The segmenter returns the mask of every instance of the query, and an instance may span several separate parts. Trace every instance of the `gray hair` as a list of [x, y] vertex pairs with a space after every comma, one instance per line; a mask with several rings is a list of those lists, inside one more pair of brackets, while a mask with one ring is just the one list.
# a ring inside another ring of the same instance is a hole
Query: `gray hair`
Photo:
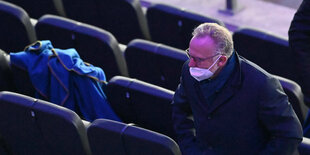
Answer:
[[221, 26], [216, 23], [204, 23], [195, 28], [193, 32], [193, 34], [192, 32], [193, 37], [201, 37], [208, 36], [212, 38], [215, 42], [216, 44], [216, 48], [218, 53], [223, 54], [229, 57], [232, 55], [233, 49], [233, 42], [231, 33], [225, 27]]

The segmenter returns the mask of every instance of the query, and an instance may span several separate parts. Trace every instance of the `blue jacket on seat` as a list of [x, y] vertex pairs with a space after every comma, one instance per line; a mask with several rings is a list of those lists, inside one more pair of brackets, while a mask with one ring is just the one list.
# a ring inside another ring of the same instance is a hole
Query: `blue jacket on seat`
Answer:
[[103, 118], [121, 121], [112, 110], [108, 102], [105, 94], [102, 88], [107, 84], [105, 75], [102, 69], [83, 62], [75, 49], [57, 49], [53, 47], [50, 41], [46, 40], [44, 41], [39, 41], [27, 47], [24, 51], [16, 53], [10, 53], [11, 65], [13, 65], [27, 71], [31, 80], [32, 84], [36, 90], [36, 95], [37, 97], [68, 108], [80, 114], [85, 120], [90, 121], [99, 118]]

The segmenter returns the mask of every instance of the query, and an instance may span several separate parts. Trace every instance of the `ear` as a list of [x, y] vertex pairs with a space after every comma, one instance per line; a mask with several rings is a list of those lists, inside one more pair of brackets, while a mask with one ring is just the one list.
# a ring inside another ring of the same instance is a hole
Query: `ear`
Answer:
[[225, 66], [226, 62], [227, 64], [228, 57], [224, 55], [222, 55], [219, 59], [218, 65], [221, 67]]

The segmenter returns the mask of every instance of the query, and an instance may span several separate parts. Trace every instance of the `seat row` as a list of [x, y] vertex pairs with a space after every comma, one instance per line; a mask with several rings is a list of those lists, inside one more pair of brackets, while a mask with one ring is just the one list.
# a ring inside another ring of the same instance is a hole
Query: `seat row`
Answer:
[[[13, 4], [0, 1], [0, 14], [14, 14], [11, 16], [18, 16], [19, 20], [25, 21], [29, 18], [26, 12], [30, 12], [30, 17], [37, 19], [43, 15], [48, 14], [54, 14], [98, 27], [112, 33], [121, 44], [126, 44], [132, 40], [138, 38], [166, 44], [174, 47], [183, 49], [186, 48], [191, 36], [191, 32], [193, 28], [204, 22], [214, 22], [223, 25], [221, 21], [210, 17], [194, 13], [177, 7], [164, 4], [155, 4], [147, 8], [145, 13], [144, 13], [139, 0], [133, 0], [129, 1], [125, 0], [115, 0], [111, 1], [105, 0], [90, 0], [86, 1], [82, 0], [49, 0], [42, 2], [38, 2], [34, 0], [27, 1], [13, 0], [6, 0], [13, 3]], [[1, 25], [6, 25], [12, 29], [14, 29], [15, 23], [7, 23], [5, 22]], [[4, 21], [8, 21], [8, 18], [0, 18]], [[15, 6], [14, 4], [18, 5], [23, 8]], [[13, 6], [16, 11], [12, 11]], [[25, 11], [22, 8], [27, 10]]]
[[54, 104], [16, 93], [8, 92], [0, 92], [0, 121], [2, 122], [0, 125], [0, 154], [7, 154], [70, 154], [83, 155], [98, 154], [116, 155], [139, 154], [154, 154], [177, 155], [181, 154], [178, 145], [170, 138], [162, 134], [129, 124], [126, 124], [105, 119], [98, 119], [90, 123], [81, 120], [77, 114], [70, 110]]
[[[33, 27], [27, 14], [22, 8], [6, 2], [0, 1], [0, 12], [1, 18], [6, 22], [1, 22], [0, 27], [0, 32], [1, 36], [7, 36], [0, 38], [0, 48], [8, 52], [12, 51], [15, 52], [23, 50], [25, 46], [38, 40], [52, 40], [55, 47], [64, 48], [69, 48], [74, 47], [80, 52], [85, 61], [90, 62], [97, 66], [101, 67], [109, 73], [113, 71], [115, 73], [107, 74], [112, 76], [117, 74], [127, 76], [126, 66], [117, 45], [114, 45], [115, 40], [127, 45], [129, 41], [137, 38], [148, 39], [144, 37], [130, 37], [126, 42], [120, 41], [118, 36], [129, 37], [128, 33], [137, 34], [134, 30], [124, 27], [124, 23], [111, 26], [117, 30], [115, 31], [101, 27], [96, 27], [79, 22], [89, 22], [78, 19], [80, 12], [87, 13], [93, 11], [80, 11], [74, 14], [76, 21], [56, 16], [44, 16], [40, 18], [37, 24]], [[243, 28], [233, 33], [234, 45], [239, 54], [254, 62], [269, 72], [295, 81], [300, 84], [299, 80], [296, 75], [296, 70], [293, 66], [291, 59], [293, 55], [288, 45], [288, 40], [265, 32], [248, 28]], [[150, 27], [154, 27], [154, 31], [152, 35], [159, 39], [152, 39], [153, 42], [165, 44], [169, 46], [181, 49], [187, 49], [193, 28], [203, 22], [216, 22], [222, 25], [224, 24], [217, 20], [199, 15], [193, 13], [179, 8], [161, 4], [154, 4], [149, 7], [147, 15], [155, 17], [148, 20]], [[141, 7], [139, 1], [129, 1], [117, 0], [112, 2], [110, 8], [100, 10], [110, 10], [119, 6], [134, 7]], [[123, 9], [123, 11], [113, 12], [113, 17], [112, 21], [121, 21], [124, 17], [129, 23], [133, 23], [138, 20], [130, 20], [129, 13]], [[114, 51], [115, 58], [107, 57], [103, 55], [108, 53], [103, 51], [108, 49], [103, 48], [102, 43], [99, 38], [108, 38], [108, 43]], [[97, 3], [75, 1], [72, 3], [66, 1], [60, 3], [71, 3], [68, 6], [79, 8]], [[18, 4], [26, 8], [33, 7], [32, 2], [12, 0], [11, 2]], [[109, 23], [110, 20], [105, 20], [105, 18], [89, 18], [93, 16], [85, 16], [85, 19], [94, 20], [100, 22]], [[99, 52], [94, 56], [88, 56], [88, 54], [84, 54], [86, 50], [91, 52], [95, 49]], [[47, 7], [55, 5], [43, 5], [48, 2], [42, 2], [41, 7]], [[106, 65], [118, 67], [107, 70]], [[115, 60], [117, 62], [108, 61], [104, 58]], [[120, 17], [116, 16], [119, 14], [127, 14]], [[118, 35], [122, 30], [125, 33]], [[95, 42], [93, 38], [98, 38]], [[136, 28], [139, 26], [131, 26]], [[102, 61], [106, 64], [102, 65]]]
[[[148, 122], [146, 121], [156, 122], [156, 119], [150, 119], [145, 116], [149, 116], [155, 108], [149, 105], [137, 111], [136, 113], [131, 110], [133, 106], [140, 105], [136, 102], [142, 103], [144, 102], [156, 105], [165, 109], [157, 109], [161, 115], [155, 117], [163, 116], [164, 117], [161, 122], [165, 122], [170, 115], [170, 113], [165, 111], [166, 108], [168, 111], [170, 107], [164, 107], [171, 103], [171, 99], [174, 91], [178, 85], [181, 69], [183, 64], [187, 59], [185, 52], [168, 46], [137, 39], [128, 44], [124, 54], [127, 62], [130, 77], [139, 80], [132, 80], [129, 82], [125, 77], [117, 80], [122, 86], [118, 89], [111, 88], [106, 90], [106, 93], [116, 113], [126, 122]], [[0, 90], [8, 90], [31, 96], [34, 96], [35, 92], [30, 80], [28, 73], [23, 70], [13, 66], [9, 67], [10, 61], [8, 56], [2, 51], [0, 58], [1, 59]], [[303, 123], [306, 117], [308, 110], [303, 101], [303, 95], [300, 86], [292, 80], [278, 76], [276, 76], [280, 81], [285, 92], [288, 96], [291, 103], [301, 123]], [[169, 96], [166, 92], [166, 100], [158, 99], [155, 98], [151, 100], [149, 95], [151, 92], [155, 92], [150, 85], [155, 85], [159, 87], [167, 89]], [[173, 138], [172, 129], [165, 130], [165, 127], [154, 126], [150, 127], [141, 125], [142, 126], [165, 134]], [[137, 91], [142, 95], [130, 95], [128, 87], [136, 87]], [[140, 80], [149, 83], [148, 87], [141, 84], [134, 84], [140, 82], [133, 82]], [[110, 87], [114, 84], [112, 78], [107, 86]], [[140, 125], [145, 123], [137, 123]], [[167, 127], [169, 125], [163, 125]]]
[[[110, 33], [103, 29], [76, 21], [57, 16], [48, 15], [40, 18], [34, 29], [25, 11], [18, 7], [12, 4], [0, 1], [0, 11], [1, 19], [7, 19], [0, 24], [0, 30], [1, 36], [7, 36], [0, 38], [0, 48], [8, 52], [13, 51], [15, 52], [20, 51], [27, 45], [37, 40], [51, 40], [54, 46], [58, 48], [76, 48], [84, 60], [102, 68], [106, 71], [109, 80], [114, 75], [131, 76], [126, 66], [139, 66], [127, 63], [123, 56], [123, 48], [119, 48], [118, 41], [114, 36], [114, 32]], [[257, 64], [269, 72], [289, 79], [301, 84], [296, 74], [296, 70], [291, 59], [293, 55], [288, 45], [288, 40], [265, 32], [249, 28], [242, 28], [233, 33], [234, 46], [238, 53]], [[149, 25], [158, 25], [156, 29], [160, 32], [154, 32], [154, 35], [158, 35], [158, 38], [167, 40], [167, 42], [158, 40], [152, 41], [144, 41], [153, 46], [165, 46], [156, 43], [162, 43], [172, 47], [176, 47], [180, 49], [186, 49], [191, 36], [192, 29], [200, 23], [208, 21], [207, 19], [184, 10], [161, 4], [154, 4], [154, 10], [162, 10], [155, 15], [161, 20], [147, 20], [150, 22], [155, 22]], [[164, 75], [161, 78], [164, 84], [169, 85], [167, 81], [171, 76], [179, 74], [170, 74], [170, 76]], [[152, 66], [150, 58], [142, 65]], [[135, 33], [134, 31], [126, 28], [120, 28], [129, 33]], [[210, 19], [209, 21], [216, 22], [222, 24], [222, 22]], [[167, 86], [172, 91], [177, 87]], [[153, 13], [152, 6], [147, 9]], [[120, 0], [126, 4], [131, 2]], [[154, 48], [153, 51], [165, 49], [160, 49]], [[136, 6], [140, 3], [135, 2]], [[138, 60], [143, 62], [143, 59]]]
[[[31, 152], [31, 154], [91, 154], [130, 154], [180, 154], [180, 150], [175, 142], [176, 137], [172, 129], [171, 110], [171, 103], [173, 92], [169, 90], [135, 79], [126, 77], [116, 76], [111, 79], [108, 84], [106, 90], [108, 99], [111, 105], [125, 123], [115, 122], [110, 120], [98, 119], [91, 123], [83, 121], [72, 111], [54, 104], [11, 92], [0, 92], [0, 120], [1, 118], [0, 131], [1, 137], [0, 141], [2, 148], [1, 152], [7, 152], [15, 154], [23, 154]], [[310, 140], [305, 137], [299, 148], [300, 155], [305, 155], [310, 153]], [[284, 86], [293, 87], [286, 83]], [[282, 86], [284, 81], [280, 78]], [[133, 127], [130, 123], [137, 124]]]
[[[64, 48], [75, 47], [79, 52], [84, 60], [102, 68], [106, 71], [109, 80], [113, 75], [120, 75], [129, 76], [135, 78], [167, 88], [174, 91], [179, 81], [178, 80], [182, 65], [187, 59], [185, 53], [181, 50], [175, 49], [169, 46], [145, 40], [134, 40], [127, 44], [127, 48], [122, 49], [112, 34], [100, 28], [78, 22], [69, 19], [48, 15], [40, 18], [35, 28], [37, 34], [37, 38], [43, 38], [51, 40], [56, 47]], [[253, 61], [271, 73], [285, 77], [293, 80], [298, 81], [294, 75], [295, 70], [290, 60], [292, 55], [289, 48], [286, 40], [267, 33], [251, 29], [242, 29], [237, 31], [233, 34], [236, 50], [243, 56]], [[294, 82], [284, 78], [279, 77], [280, 81], [292, 104], [299, 118], [302, 123], [308, 109], [303, 103], [302, 98], [302, 94], [299, 86]], [[178, 24], [167, 24], [167, 27], [174, 25], [181, 29], [176, 29], [176, 27], [171, 28], [170, 33], [165, 33], [172, 35], [167, 37], [159, 37], [170, 40], [174, 43], [181, 43], [170, 38], [184, 39], [185, 38], [174, 34], [171, 30], [177, 30], [184, 33], [185, 23], [183, 19], [174, 21]], [[187, 46], [189, 38], [187, 41], [182, 41], [183, 49]], [[163, 29], [162, 25], [167, 22], [160, 22], [158, 25]], [[190, 38], [190, 34], [191, 29], [185, 34]], [[119, 113], [126, 115], [129, 113]], [[170, 11], [174, 13], [179, 11]], [[131, 116], [137, 117], [135, 114]], [[11, 43], [15, 45], [16, 42]]]
[[[107, 76], [107, 80], [116, 75], [121, 75], [134, 78], [172, 90], [176, 89], [178, 84], [182, 66], [184, 62], [188, 59], [184, 51], [165, 45], [149, 41], [138, 39], [132, 41], [124, 48], [120, 48], [119, 44], [112, 34], [99, 28], [95, 27], [58, 16], [46, 15], [41, 18], [36, 25], [36, 29], [38, 33], [38, 36], [43, 39], [50, 39], [55, 47], [64, 48], [75, 47], [84, 61], [92, 63], [93, 65], [101, 67], [105, 72]], [[291, 89], [292, 93], [287, 92], [288, 95], [292, 94], [296, 100], [292, 101], [293, 105], [299, 105], [294, 108], [302, 122], [308, 109], [304, 106], [300, 87], [295, 85], [297, 84], [292, 81], [287, 82], [299, 89]], [[31, 88], [31, 83], [24, 82], [25, 79], [29, 79], [29, 77], [18, 68], [12, 67], [14, 76], [12, 78], [23, 77], [22, 80], [15, 80], [15, 85], [20, 93], [32, 96], [34, 96], [34, 89], [25, 90], [25, 88]], [[239, 41], [235, 41], [236, 48], [240, 48], [244, 46], [238, 45], [238, 43], [247, 39], [248, 32], [254, 32], [249, 30], [247, 31], [244, 29], [234, 33], [234, 39]], [[271, 55], [275, 52], [260, 54], [257, 52], [243, 52], [244, 50], [240, 49], [241, 54], [258, 61], [260, 57], [268, 57], [268, 54]], [[278, 59], [274, 59], [274, 61], [280, 62], [284, 65], [288, 64], [289, 61], [281, 61], [289, 59], [288, 51], [282, 50]], [[249, 44], [255, 42], [263, 48], [264, 44], [268, 44], [264, 40], [259, 38], [255, 40], [255, 35], [252, 35], [252, 41], [246, 44]], [[278, 71], [276, 68], [281, 69], [280, 63], [273, 63], [276, 65], [266, 66], [261, 61], [262, 65], [266, 70], [271, 69]], [[276, 42], [277, 41], [271, 38], [270, 48], [272, 42]], [[263, 35], [263, 32], [257, 34]]]

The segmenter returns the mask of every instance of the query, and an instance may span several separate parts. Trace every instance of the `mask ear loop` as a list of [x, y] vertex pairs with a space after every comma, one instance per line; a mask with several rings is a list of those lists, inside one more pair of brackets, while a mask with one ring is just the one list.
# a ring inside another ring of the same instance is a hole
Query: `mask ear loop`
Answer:
[[221, 54], [216, 60], [208, 69], [209, 70], [214, 66], [221, 56]]

